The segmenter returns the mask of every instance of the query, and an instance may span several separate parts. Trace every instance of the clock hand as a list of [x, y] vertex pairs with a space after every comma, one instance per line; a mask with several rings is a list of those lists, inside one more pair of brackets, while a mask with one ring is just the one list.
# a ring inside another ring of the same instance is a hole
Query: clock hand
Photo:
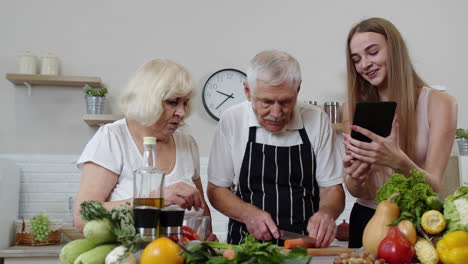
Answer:
[[234, 100], [233, 94], [229, 95], [225, 93], [219, 91], [215, 91], [226, 96], [230, 98], [233, 98]]
[[231, 98], [235, 98], [233, 96], [233, 94], [229, 95], [225, 95], [228, 96], [224, 101], [219, 104], [216, 108], [217, 109], [229, 99]]

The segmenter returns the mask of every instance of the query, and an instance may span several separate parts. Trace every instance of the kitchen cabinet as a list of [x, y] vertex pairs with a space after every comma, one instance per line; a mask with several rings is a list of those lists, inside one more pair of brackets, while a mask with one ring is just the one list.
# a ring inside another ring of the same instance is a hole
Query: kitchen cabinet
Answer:
[[111, 123], [124, 117], [123, 115], [103, 114], [96, 115], [92, 114], [86, 114], [84, 115], [83, 116], [83, 121], [87, 123], [90, 127], [96, 127], [109, 123]]
[[94, 88], [102, 87], [101, 81], [101, 77], [77, 76], [51, 75], [22, 74], [7, 73], [6, 78], [11, 82], [16, 85], [35, 86], [33, 85], [42, 86], [50, 86], [73, 87], [82, 87], [86, 84]]

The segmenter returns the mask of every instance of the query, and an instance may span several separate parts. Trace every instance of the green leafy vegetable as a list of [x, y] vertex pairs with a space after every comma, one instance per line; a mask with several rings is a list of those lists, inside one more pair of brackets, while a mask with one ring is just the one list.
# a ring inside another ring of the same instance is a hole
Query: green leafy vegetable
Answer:
[[406, 177], [401, 174], [393, 174], [389, 180], [377, 191], [376, 200], [378, 203], [390, 197], [394, 193], [401, 193], [393, 200], [400, 207], [400, 216], [399, 221], [406, 219], [410, 221], [418, 227], [420, 227], [421, 216], [424, 212], [432, 209], [441, 210], [440, 201], [432, 189], [425, 181], [425, 174], [416, 170], [410, 170], [410, 177]]
[[110, 213], [103, 207], [101, 202], [93, 201], [86, 201], [82, 203], [81, 204], [81, 212], [80, 210], [81, 215], [84, 220], [89, 221], [106, 218], [110, 218]]
[[458, 230], [468, 231], [468, 187], [461, 187], [455, 191], [453, 195], [448, 196], [445, 200], [444, 205], [444, 215], [447, 221], [447, 231], [449, 232], [453, 231]]
[[[185, 252], [185, 264], [200, 264], [204, 263], [211, 264], [248, 264], [252, 263], [265, 264], [304, 264], [309, 263], [310, 259], [307, 255], [307, 250], [302, 247], [298, 247], [287, 253], [281, 253], [279, 246], [271, 244], [270, 242], [262, 243], [257, 241], [253, 236], [247, 234], [242, 244], [238, 245], [232, 245], [215, 242], [206, 242], [194, 241], [190, 242], [184, 250]], [[235, 259], [229, 260], [221, 256], [218, 256], [216, 249], [226, 249], [232, 247], [235, 251]]]

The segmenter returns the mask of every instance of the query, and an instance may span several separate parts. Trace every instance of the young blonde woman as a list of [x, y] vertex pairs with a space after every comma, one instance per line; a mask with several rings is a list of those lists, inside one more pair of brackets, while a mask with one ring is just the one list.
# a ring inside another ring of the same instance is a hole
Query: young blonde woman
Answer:
[[[407, 175], [412, 168], [426, 173], [426, 181], [436, 192], [440, 191], [454, 139], [457, 119], [457, 106], [454, 98], [443, 92], [432, 89], [420, 78], [413, 67], [404, 41], [400, 33], [392, 23], [382, 18], [371, 18], [362, 21], [350, 30], [347, 40], [348, 101], [343, 112], [344, 128], [343, 138], [346, 149], [346, 154], [343, 160], [346, 173], [345, 183], [348, 190], [357, 200], [352, 210], [350, 220], [350, 238], [349, 247], [358, 248], [362, 246], [362, 233], [367, 223], [374, 213], [376, 205], [375, 199], [376, 191], [395, 172]], [[358, 126], [351, 126], [355, 105], [359, 101], [397, 101], [397, 112], [393, 122], [391, 134], [386, 139]], [[370, 138], [373, 142], [367, 143], [351, 138], [350, 133], [352, 129]]]

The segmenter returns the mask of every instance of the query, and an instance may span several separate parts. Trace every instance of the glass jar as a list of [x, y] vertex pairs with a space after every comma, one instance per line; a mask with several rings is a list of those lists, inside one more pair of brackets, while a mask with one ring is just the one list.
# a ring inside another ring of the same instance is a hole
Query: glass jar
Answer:
[[37, 74], [37, 57], [33, 54], [30, 52], [28, 51], [26, 52], [20, 56], [19, 67], [19, 73], [24, 74]]
[[41, 74], [44, 75], [58, 75], [59, 69], [59, 64], [58, 57], [50, 53], [46, 54], [48, 55], [42, 57], [41, 62]]

